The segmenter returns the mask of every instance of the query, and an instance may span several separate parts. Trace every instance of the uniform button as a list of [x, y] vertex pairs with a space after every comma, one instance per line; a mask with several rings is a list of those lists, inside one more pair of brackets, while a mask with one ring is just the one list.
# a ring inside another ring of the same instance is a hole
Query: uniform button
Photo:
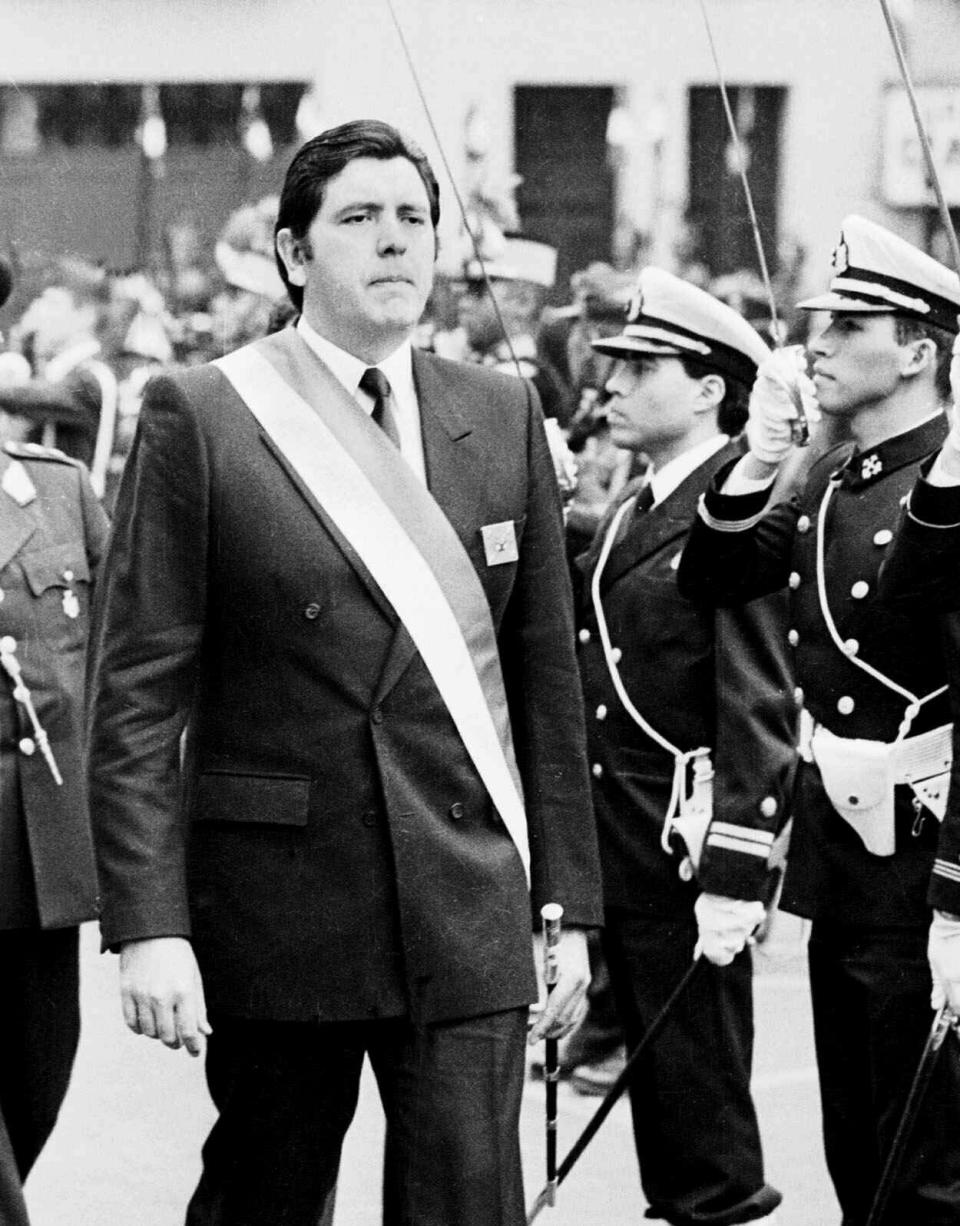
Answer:
[[602, 721], [606, 719], [608, 713], [606, 705], [600, 704], [596, 709], [595, 717], [598, 721]]
[[591, 631], [587, 628], [582, 628], [578, 633], [578, 638], [580, 643], [585, 644], [591, 640]]
[[874, 544], [881, 547], [889, 544], [893, 538], [893, 532], [889, 529], [881, 529], [875, 533], [873, 540]]
[[383, 714], [380, 707], [375, 707], [371, 714], [371, 721], [376, 724], [381, 724], [383, 720]]
[[618, 646], [611, 649], [611, 658], [614, 664], [619, 663], [622, 657], [622, 651]]
[[797, 522], [796, 528], [799, 533], [804, 534], [810, 530], [811, 524], [810, 516], [805, 515], [801, 515]]
[[849, 656], [855, 656], [858, 654], [860, 647], [859, 641], [853, 637], [844, 642], [843, 647], [844, 652]]
[[24, 755], [29, 756], [35, 752], [36, 746], [35, 741], [29, 737], [24, 737], [19, 742], [19, 749]]
[[462, 802], [455, 802], [450, 806], [449, 813], [450, 817], [454, 820], [459, 820], [463, 817], [464, 809]]
[[594, 763], [591, 768], [593, 776], [598, 779], [603, 776], [603, 766], [599, 763]]
[[790, 629], [788, 632], [788, 641], [791, 646], [796, 647], [799, 642], [799, 632], [795, 629]]
[[801, 575], [795, 571], [790, 573], [788, 580], [789, 587], [795, 591], [800, 586], [801, 580]]
[[837, 702], [837, 709], [840, 714], [844, 715], [848, 715], [852, 714], [855, 708], [855, 702], [853, 698], [845, 695], [840, 698]]
[[694, 875], [694, 871], [693, 864], [690, 858], [685, 856], [678, 867], [678, 875], [681, 881], [688, 882], [692, 880]]
[[766, 818], [770, 818], [776, 815], [778, 808], [777, 800], [771, 796], [767, 796], [762, 799], [759, 806], [761, 815]]
[[73, 571], [69, 569], [63, 571], [63, 577], [67, 583], [73, 582], [75, 575]]
[[316, 603], [310, 603], [304, 610], [304, 616], [309, 620], [314, 620], [320, 615], [320, 605]]
[[376, 825], [377, 818], [377, 814], [375, 810], [366, 810], [362, 815], [362, 822], [365, 827], [372, 827]]
[[870, 589], [868, 581], [861, 580], [854, 583], [851, 588], [850, 593], [853, 599], [860, 600], [864, 599], [868, 594]]
[[802, 687], [797, 686], [794, 691], [794, 699], [797, 706], [802, 706], [804, 701], [804, 692]]
[[5, 635], [0, 638], [0, 652], [7, 654], [15, 653], [17, 649], [17, 641], [13, 636]]

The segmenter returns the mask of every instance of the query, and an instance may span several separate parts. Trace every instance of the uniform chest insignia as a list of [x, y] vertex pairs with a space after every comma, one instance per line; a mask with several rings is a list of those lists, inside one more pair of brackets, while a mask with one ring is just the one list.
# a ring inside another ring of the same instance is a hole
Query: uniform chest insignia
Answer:
[[508, 520], [496, 524], [484, 525], [481, 529], [486, 561], [489, 567], [518, 561], [518, 553], [514, 521]]
[[5, 492], [22, 508], [28, 505], [37, 497], [37, 491], [25, 467], [19, 461], [13, 460], [3, 474], [0, 484]]
[[883, 470], [883, 461], [875, 452], [863, 458], [861, 465], [861, 478], [864, 480], [869, 480], [879, 475]]
[[841, 275], [849, 269], [849, 250], [843, 235], [841, 234], [840, 238], [832, 254], [832, 268], [836, 274]]
[[634, 323], [638, 321], [643, 311], [643, 292], [640, 286], [634, 292], [629, 301], [626, 316], [628, 323]]

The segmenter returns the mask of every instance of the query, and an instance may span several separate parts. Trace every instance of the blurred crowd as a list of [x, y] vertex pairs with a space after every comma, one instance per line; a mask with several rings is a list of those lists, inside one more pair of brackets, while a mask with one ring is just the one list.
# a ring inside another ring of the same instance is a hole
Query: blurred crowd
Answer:
[[[40, 264], [9, 253], [19, 313], [8, 325], [0, 352], [0, 400], [4, 436], [55, 446], [89, 465], [95, 490], [110, 509], [133, 437], [143, 390], [150, 377], [164, 366], [203, 364], [292, 321], [294, 314], [276, 267], [272, 240], [278, 199], [270, 196], [236, 209], [208, 252], [188, 225], [171, 227], [165, 246], [168, 257], [162, 270], [113, 272], [77, 255], [65, 255]], [[556, 285], [557, 251], [548, 243], [522, 235], [512, 202], [474, 194], [467, 212], [471, 231], [441, 253], [434, 292], [415, 341], [442, 356], [489, 365], [533, 380], [548, 418], [561, 482], [565, 489], [572, 557], [589, 543], [602, 512], [643, 461], [612, 446], [606, 437], [604, 384], [612, 361], [591, 348], [591, 340], [620, 331], [645, 244], [635, 243], [636, 260], [629, 268], [595, 260], [573, 274], [566, 288]], [[699, 257], [695, 226], [684, 226], [674, 245], [672, 270], [733, 306], [768, 337], [772, 329], [768, 295], [757, 273], [745, 269], [713, 278]], [[772, 287], [781, 310], [796, 300], [804, 253], [792, 249]], [[790, 339], [801, 324], [788, 312], [776, 320], [782, 335]]]

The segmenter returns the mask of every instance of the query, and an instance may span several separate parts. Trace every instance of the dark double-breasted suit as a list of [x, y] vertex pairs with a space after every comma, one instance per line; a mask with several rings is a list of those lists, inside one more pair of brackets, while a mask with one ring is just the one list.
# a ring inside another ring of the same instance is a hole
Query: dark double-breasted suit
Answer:
[[14, 682], [5, 670], [0, 676], [0, 972], [6, 989], [0, 1029], [0, 1220], [13, 1226], [27, 1222], [21, 1186], [54, 1124], [67, 1086], [79, 1036], [77, 927], [96, 914], [97, 886], [82, 759], [85, 660], [90, 594], [108, 526], [83, 469], [64, 455], [27, 444], [8, 444], [0, 454], [0, 649], [19, 669], [63, 782], [56, 782], [25, 704], [14, 699]]
[[[95, 641], [95, 700], [91, 753], [106, 945], [162, 934], [191, 936], [213, 1016], [279, 1021], [358, 1023], [407, 1016], [420, 1026], [518, 1009], [535, 997], [531, 942], [531, 899], [519, 856], [412, 641], [357, 554], [313, 499], [217, 367], [157, 379], [149, 388], [119, 497]], [[414, 352], [428, 487], [457, 533], [481, 580], [496, 631], [526, 805], [531, 853], [533, 904], [559, 900], [572, 924], [599, 923], [599, 883], [558, 495], [535, 396], [525, 382]], [[480, 528], [510, 522], [517, 541], [516, 559], [492, 565]]]
[[[590, 590], [610, 514], [581, 563], [584, 580], [578, 636], [606, 905], [605, 939], [611, 975], [631, 1043], [637, 1041], [689, 964], [696, 938], [694, 902], [700, 890], [753, 900], [764, 895], [772, 840], [787, 816], [795, 762], [795, 718], [782, 603], [778, 597], [734, 610], [715, 610], [681, 596], [675, 579], [698, 499], [716, 471], [740, 453], [735, 443], [726, 443], [650, 510], [637, 510], [610, 552], [600, 577], [600, 596], [620, 679], [631, 701], [653, 728], [681, 751], [709, 748], [713, 763], [713, 816], [696, 879], [678, 873], [683, 857], [663, 850], [661, 835], [671, 796], [675, 759], [637, 724], [617, 694], [602, 646]], [[704, 966], [676, 1008], [669, 1027], [632, 1088], [635, 1133], [644, 1189], [657, 1216], [672, 1222], [698, 1221], [707, 1212], [719, 1223], [746, 1221], [774, 1209], [780, 1196], [764, 1183], [760, 1141], [749, 1086], [753, 1034], [750, 955], [746, 951], [729, 967]]]

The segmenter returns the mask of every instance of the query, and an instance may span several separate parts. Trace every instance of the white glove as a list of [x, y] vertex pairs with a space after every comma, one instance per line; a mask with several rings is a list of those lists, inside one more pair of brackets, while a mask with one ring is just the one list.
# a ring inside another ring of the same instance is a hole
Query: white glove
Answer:
[[727, 966], [742, 951], [751, 935], [765, 917], [765, 908], [761, 902], [736, 899], [702, 892], [697, 898], [694, 908], [698, 926], [698, 938], [694, 953], [694, 957], [701, 955], [716, 966]]
[[956, 1012], [960, 1012], [960, 919], [935, 909], [930, 927], [928, 941], [928, 956], [932, 977], [931, 1005], [937, 1011], [946, 1003]]
[[[954, 430], [957, 430], [957, 418], [960, 413], [960, 332], [954, 339], [952, 350], [952, 360], [950, 370], [950, 380], [954, 411]], [[958, 315], [958, 326], [960, 326], [960, 315]]]
[[792, 346], [774, 352], [760, 364], [749, 402], [749, 417], [746, 430], [750, 453], [763, 463], [778, 466], [795, 443], [793, 423], [798, 419], [796, 398], [799, 394], [807, 420], [819, 420], [819, 410], [812, 382], [806, 374], [803, 346]]

